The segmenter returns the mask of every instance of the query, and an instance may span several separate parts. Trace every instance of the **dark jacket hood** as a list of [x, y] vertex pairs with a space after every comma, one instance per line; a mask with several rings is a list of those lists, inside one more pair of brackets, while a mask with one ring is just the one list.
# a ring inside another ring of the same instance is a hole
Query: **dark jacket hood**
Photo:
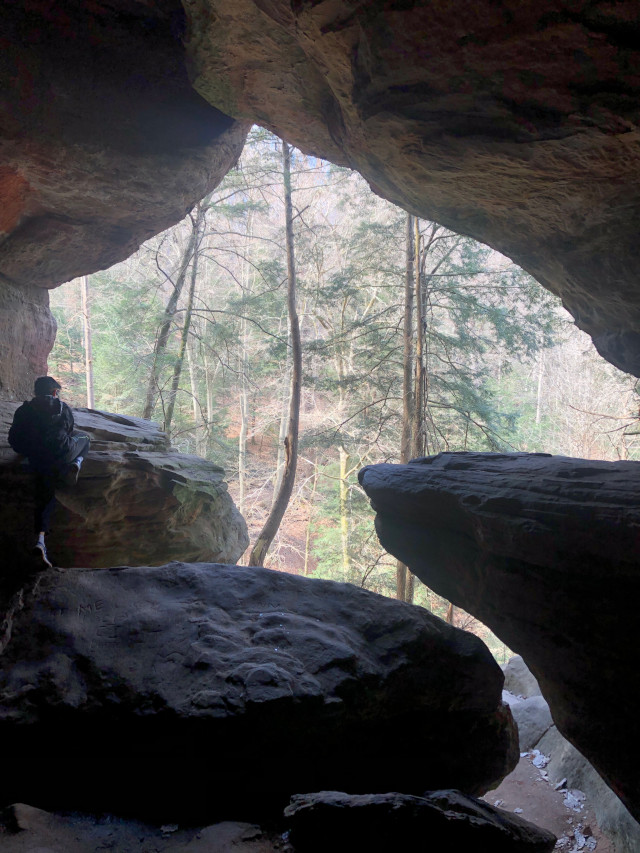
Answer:
[[30, 402], [30, 404], [36, 412], [50, 415], [59, 414], [62, 410], [63, 405], [60, 399], [50, 395], [34, 396]]

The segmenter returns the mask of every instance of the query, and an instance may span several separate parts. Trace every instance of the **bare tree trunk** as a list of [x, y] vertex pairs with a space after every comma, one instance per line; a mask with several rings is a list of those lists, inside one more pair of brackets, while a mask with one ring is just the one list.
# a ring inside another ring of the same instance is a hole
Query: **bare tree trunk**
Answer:
[[198, 252], [200, 240], [202, 218], [199, 209], [195, 229], [196, 241], [194, 245], [189, 292], [181, 336], [179, 351], [174, 364], [174, 368], [163, 428], [165, 432], [169, 432], [173, 417], [177, 393], [181, 376], [191, 323], [198, 268]]
[[162, 357], [166, 349], [173, 319], [178, 307], [178, 303], [186, 278], [189, 265], [191, 261], [199, 234], [199, 230], [193, 222], [192, 231], [181, 259], [175, 283], [173, 281], [173, 290], [164, 312], [164, 318], [159, 330], [154, 347], [153, 359], [142, 417], [146, 419], [151, 418], [154, 408]]
[[348, 473], [348, 465], [349, 455], [342, 444], [339, 449], [339, 494], [340, 516], [341, 543], [342, 555], [343, 580], [346, 582], [350, 577], [351, 562], [349, 548], [349, 520], [348, 497], [348, 485], [347, 481]]
[[206, 438], [204, 444], [207, 456], [212, 447], [212, 431], [214, 398], [213, 391], [213, 377], [211, 367], [210, 359], [204, 348], [203, 350], [205, 369], [206, 399]]
[[536, 408], [535, 423], [540, 425], [541, 419], [541, 409], [544, 368], [544, 353], [540, 353], [538, 367], [537, 397], [536, 402]]
[[86, 384], [86, 403], [87, 407], [93, 409], [95, 405], [94, 400], [93, 364], [92, 347], [92, 336], [90, 311], [88, 276], [81, 276], [81, 299], [83, 319], [84, 335], [85, 368]]
[[[404, 347], [403, 360], [403, 405], [400, 462], [406, 464], [411, 457], [411, 432], [413, 420], [413, 308], [414, 286], [413, 282], [414, 274], [414, 227], [413, 222], [414, 218], [411, 214], [407, 214], [406, 227], [406, 253], [404, 307], [403, 340]], [[407, 588], [408, 567], [398, 560], [396, 566], [396, 599], [405, 600]]]
[[189, 373], [192, 403], [192, 409], [196, 450], [196, 455], [205, 455], [202, 453], [203, 447], [204, 425], [199, 407], [198, 394], [198, 388], [196, 374], [196, 362], [193, 345], [188, 342], [186, 352], [187, 361]]
[[274, 480], [274, 488], [271, 507], [273, 507], [280, 489], [284, 473], [285, 457], [285, 439], [287, 434], [290, 387], [291, 362], [290, 358], [291, 336], [289, 331], [288, 338], [287, 353], [285, 375], [285, 380], [283, 384], [282, 408], [280, 420], [276, 469]]
[[240, 286], [242, 297], [242, 314], [240, 320], [240, 390], [239, 397], [240, 419], [240, 427], [238, 439], [238, 466], [239, 494], [238, 505], [241, 515], [245, 513], [247, 474], [249, 421], [250, 417], [249, 347], [250, 339], [250, 326], [246, 315], [249, 302], [252, 292], [253, 279], [249, 271], [249, 263], [251, 248], [251, 237], [253, 233], [253, 216], [251, 211], [247, 218], [245, 238], [245, 244], [241, 268], [241, 279]]
[[239, 482], [238, 507], [241, 514], [245, 513], [246, 482], [247, 464], [247, 443], [249, 419], [249, 393], [248, 370], [249, 364], [247, 346], [247, 337], [248, 333], [246, 316], [241, 318], [241, 332], [240, 377], [241, 381], [239, 398], [240, 410], [240, 428], [238, 440], [238, 478]]
[[309, 504], [309, 516], [306, 528], [304, 562], [304, 575], [308, 577], [309, 571], [309, 562], [311, 538], [311, 531], [315, 496], [317, 488], [318, 473], [317, 462], [318, 464], [317, 452], [316, 454], [314, 464], [314, 471], [312, 480], [313, 486], [312, 484], [311, 496]]
[[448, 624], [455, 625], [455, 606], [451, 603], [449, 603], [446, 614], [445, 620]]
[[424, 416], [425, 390], [424, 337], [424, 311], [422, 281], [420, 273], [420, 247], [419, 218], [414, 218], [414, 275], [416, 326], [415, 381], [412, 438], [412, 457], [418, 457], [424, 455], [424, 435], [425, 431]]
[[252, 550], [249, 560], [249, 565], [262, 566], [270, 546], [277, 532], [289, 502], [293, 489], [297, 464], [297, 459], [302, 371], [302, 354], [299, 324], [296, 306], [296, 273], [294, 248], [290, 150], [288, 144], [283, 141], [284, 188], [288, 290], [287, 295], [289, 322], [291, 334], [292, 367], [291, 390], [288, 427], [285, 442], [286, 459], [282, 482], [275, 502]]

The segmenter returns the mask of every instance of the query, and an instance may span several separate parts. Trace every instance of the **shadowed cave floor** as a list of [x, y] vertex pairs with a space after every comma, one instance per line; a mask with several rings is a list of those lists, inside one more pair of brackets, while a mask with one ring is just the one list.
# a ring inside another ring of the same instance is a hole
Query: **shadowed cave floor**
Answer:
[[[578, 802], [567, 796], [567, 789], [555, 790], [555, 786], [544, 777], [544, 771], [533, 766], [530, 753], [521, 758], [515, 770], [494, 790], [483, 797], [487, 802], [509, 812], [522, 809], [518, 814], [525, 819], [554, 833], [559, 838], [555, 849], [567, 853], [595, 850], [599, 853], [616, 853], [611, 841], [601, 832], [588, 799], [577, 798]], [[566, 801], [574, 804], [574, 810], [567, 805]]]

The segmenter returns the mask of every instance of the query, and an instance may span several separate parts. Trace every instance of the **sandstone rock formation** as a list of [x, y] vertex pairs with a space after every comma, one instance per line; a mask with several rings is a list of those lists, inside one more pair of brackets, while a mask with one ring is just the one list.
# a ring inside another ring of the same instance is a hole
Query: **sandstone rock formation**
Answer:
[[636, 285], [640, 204], [638, 129], [640, 83], [637, 3], [633, 1], [565, 3], [561, 0], [454, 3], [291, 3], [280, 0], [184, 0], [190, 17], [189, 50], [196, 88], [222, 111], [263, 123], [302, 148], [359, 170], [382, 195], [413, 211], [490, 244], [512, 258], [560, 296], [606, 358], [639, 376], [640, 372], [640, 299]]
[[35, 286], [15, 287], [2, 280], [2, 273], [0, 267], [0, 399], [17, 399], [30, 395], [35, 377], [47, 374], [47, 358], [54, 344], [56, 331], [56, 323], [48, 308], [49, 300], [48, 291]]
[[[228, 493], [223, 469], [211, 462], [172, 450], [167, 437], [150, 421], [78, 408], [75, 412], [76, 426], [92, 436], [91, 449], [76, 486], [60, 488], [48, 544], [51, 557], [60, 566], [102, 567], [133, 564], [158, 565], [170, 559], [236, 562], [249, 543], [246, 524]], [[33, 477], [7, 444], [7, 434], [17, 403], [0, 403], [0, 503], [2, 507], [0, 546], [7, 569], [20, 570], [34, 563], [29, 551], [33, 543]]]
[[[0, 329], [29, 321], [27, 341], [41, 339], [41, 349], [52, 342], [46, 292], [37, 292], [84, 273], [108, 267], [129, 255], [146, 239], [180, 220], [230, 170], [241, 150], [248, 125], [234, 121], [205, 102], [191, 87], [185, 69], [183, 44], [184, 14], [177, 1], [88, 3], [76, 0], [60, 5], [48, 3], [7, 3], [0, 12], [2, 39], [0, 73]], [[27, 393], [43, 362], [40, 354], [34, 360], [13, 336], [4, 337], [0, 390], [7, 399]], [[15, 308], [14, 287], [22, 289], [25, 308]]]
[[0, 75], [3, 168], [0, 174], [1, 220], [0, 268], [4, 281], [50, 286], [80, 273], [104, 267], [131, 252], [141, 240], [175, 221], [212, 186], [237, 155], [245, 129], [226, 116], [262, 123], [306, 150], [358, 169], [380, 193], [414, 211], [499, 248], [559, 295], [608, 360], [640, 375], [640, 298], [637, 287], [640, 156], [638, 152], [638, 21], [636, 0], [575, 0], [507, 0], [501, 3], [402, 3], [372, 2], [291, 3], [286, 0], [184, 0], [90, 2], [75, 0], [56, 13], [51, 5], [21, 1], [3, 6]]
[[[563, 789], [578, 789], [586, 794], [593, 807], [598, 826], [614, 843], [616, 853], [636, 853], [640, 848], [640, 825], [630, 814], [619, 799], [596, 772], [590, 764], [560, 733], [554, 725], [538, 726], [536, 733], [531, 725], [531, 703], [546, 706], [547, 720], [551, 723], [548, 709], [535, 680], [519, 655], [510, 659], [505, 668], [505, 690], [502, 695], [509, 704], [518, 727], [521, 751], [535, 748], [549, 760], [544, 769], [550, 781]], [[624, 680], [619, 689], [624, 691]], [[515, 693], [520, 694], [517, 699]]]
[[493, 853], [549, 853], [554, 849], [556, 838], [553, 834], [503, 810], [494, 808], [486, 803], [451, 790], [426, 792], [422, 797], [393, 793], [353, 796], [334, 791], [295, 796], [284, 812], [291, 824], [291, 840], [297, 853], [351, 853], [356, 850], [365, 850], [369, 853], [386, 853], [390, 851], [475, 850]]
[[0, 778], [0, 803], [25, 802], [40, 808], [123, 813], [163, 821], [242, 819], [279, 815], [293, 793], [337, 787], [352, 792], [402, 790], [410, 793], [455, 786], [469, 793], [482, 793], [512, 770], [519, 756], [512, 717], [501, 701], [503, 674], [480, 639], [445, 624], [424, 610], [344, 584], [297, 577], [260, 568], [174, 563], [168, 566], [44, 572], [12, 599], [5, 611], [0, 678], [0, 735], [3, 745], [3, 766], [12, 769]]
[[592, 763], [637, 818], [640, 813], [640, 767], [636, 750], [629, 747], [628, 733], [635, 730], [640, 692], [640, 667], [632, 632], [640, 607], [640, 506], [640, 464], [633, 462], [610, 463], [553, 457], [543, 454], [503, 454], [445, 453], [400, 466], [372, 465], [360, 471], [360, 480], [377, 513], [376, 527], [383, 546], [406, 563], [429, 587], [482, 620], [510, 647], [522, 655], [538, 681], [559, 729]]

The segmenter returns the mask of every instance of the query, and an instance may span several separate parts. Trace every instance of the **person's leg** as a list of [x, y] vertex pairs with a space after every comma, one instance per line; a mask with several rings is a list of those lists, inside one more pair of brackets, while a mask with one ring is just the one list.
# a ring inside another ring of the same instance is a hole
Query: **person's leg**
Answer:
[[35, 501], [34, 506], [34, 532], [38, 538], [33, 550], [34, 555], [40, 558], [45, 565], [51, 568], [52, 564], [47, 554], [45, 543], [45, 535], [49, 532], [51, 516], [56, 504], [55, 487], [55, 474], [51, 471], [37, 471], [35, 475], [34, 492]]
[[63, 461], [66, 463], [73, 463], [80, 457], [84, 458], [89, 449], [90, 443], [90, 436], [84, 433], [75, 432], [71, 437], [71, 443], [69, 449], [66, 454]]
[[75, 433], [71, 438], [71, 445], [63, 461], [69, 465], [66, 476], [66, 482], [70, 485], [76, 485], [80, 469], [85, 456], [89, 449], [90, 443], [90, 439], [89, 435], [82, 433]]

